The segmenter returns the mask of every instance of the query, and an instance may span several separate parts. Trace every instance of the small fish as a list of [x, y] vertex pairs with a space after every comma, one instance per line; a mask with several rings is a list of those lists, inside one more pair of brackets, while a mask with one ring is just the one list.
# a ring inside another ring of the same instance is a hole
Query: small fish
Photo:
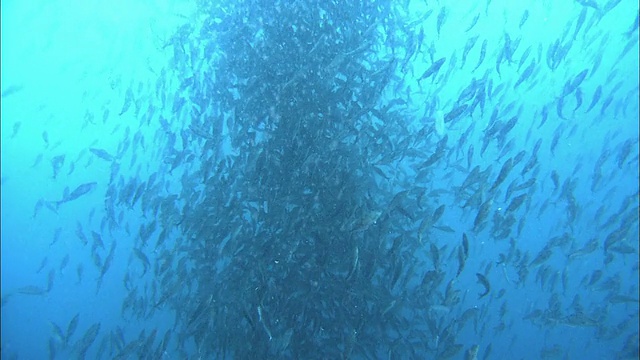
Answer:
[[437, 33], [439, 37], [441, 30], [442, 26], [446, 20], [447, 18], [448, 12], [446, 7], [442, 7], [438, 15], [437, 20]]
[[528, 19], [529, 15], [529, 11], [527, 10], [525, 10], [521, 18], [519, 25], [519, 29], [521, 29], [524, 24], [525, 24]]
[[92, 231], [92, 237], [94, 241], [93, 242], [92, 249], [96, 249], [99, 247], [101, 247], [103, 249], [105, 249], [104, 243], [100, 234], [94, 231]]
[[40, 273], [47, 264], [48, 262], [48, 257], [45, 257], [41, 262], [41, 263], [37, 271], [37, 273]]
[[372, 225], [376, 224], [382, 213], [381, 211], [368, 211], [360, 218], [353, 222], [351, 232], [354, 233], [364, 231]]
[[47, 293], [48, 292], [44, 289], [40, 287], [36, 286], [24, 286], [26, 287], [22, 287], [17, 290], [17, 293], [25, 295], [43, 295]]
[[23, 89], [23, 86], [21, 85], [11, 85], [6, 88], [6, 89], [2, 91], [2, 93], [1, 97], [4, 98], [10, 96], [19, 92]]
[[46, 292], [50, 292], [52, 289], [54, 283], [55, 277], [55, 269], [51, 269], [48, 275], [48, 280]]
[[565, 84], [564, 88], [563, 89], [563, 93], [561, 94], [561, 98], [571, 93], [577, 89], [584, 80], [586, 77], [589, 71], [588, 69], [585, 69], [577, 75], [575, 77], [573, 80], [568, 80]]
[[498, 186], [502, 184], [509, 174], [513, 167], [513, 159], [509, 158], [503, 165], [498, 176], [490, 189], [490, 191], [494, 191]]
[[64, 340], [65, 340], [64, 344], [68, 344], [71, 337], [74, 333], [77, 328], [78, 323], [79, 319], [79, 313], [77, 313], [68, 324], [67, 329], [66, 335]]
[[270, 342], [273, 339], [272, 334], [268, 326], [267, 325], [263, 315], [263, 312], [261, 306], [258, 306], [257, 309], [259, 320], [263, 326], [263, 328], [269, 339]]
[[126, 93], [125, 96], [125, 100], [123, 104], [122, 108], [119, 114], [119, 115], [123, 115], [130, 107], [134, 99], [132, 98], [134, 97], [131, 88], [129, 88]]
[[76, 230], [75, 234], [82, 243], [84, 247], [85, 246], [88, 244], [88, 240], [85, 235], [83, 231], [81, 223], [78, 220]]
[[359, 250], [358, 246], [355, 246], [354, 251], [354, 256], [351, 268], [348, 274], [347, 275], [346, 280], [349, 280], [354, 275], [357, 270], [359, 262]]
[[594, 93], [591, 103], [586, 111], [587, 112], [588, 112], [593, 109], [595, 105], [596, 105], [602, 94], [602, 85], [599, 85]]
[[51, 162], [53, 170], [53, 178], [56, 179], [59, 172], [63, 166], [64, 164], [65, 159], [65, 155], [60, 155], [52, 158]]
[[144, 268], [143, 273], [141, 277], [145, 275], [151, 265], [146, 255], [140, 250], [136, 248], [133, 249], [133, 250], [136, 257], [142, 261]]
[[81, 184], [69, 194], [65, 194], [60, 201], [55, 202], [56, 206], [57, 207], [62, 204], [76, 199], [90, 192], [96, 188], [97, 184], [96, 182], [91, 182], [89, 183]]
[[432, 227], [441, 231], [451, 233], [455, 233], [455, 230], [449, 226], [445, 225], [440, 226], [436, 225]]
[[529, 78], [531, 74], [532, 74], [536, 64], [533, 60], [527, 68], [526, 68], [517, 81], [514, 86], [514, 89], [518, 87], [522, 82]]
[[89, 150], [95, 155], [104, 160], [108, 161], [112, 161], [116, 158], [115, 157], [108, 153], [106, 150], [97, 148], [90, 148]]
[[18, 133], [21, 126], [21, 122], [17, 121], [19, 122], [14, 123], [11, 136], [10, 135], [10, 139], [16, 138], [15, 137]]
[[85, 355], [88, 349], [94, 342], [99, 332], [101, 325], [100, 323], [96, 323], [90, 327], [76, 345], [78, 352], [80, 358], [85, 358]]
[[479, 19], [480, 13], [477, 13], [475, 17], [472, 20], [470, 24], [465, 31], [466, 32], [470, 31], [477, 23]]
[[432, 63], [432, 64], [423, 74], [418, 80], [419, 81], [426, 79], [438, 72], [446, 60], [446, 58], [441, 58]]
[[55, 231], [54, 236], [52, 242], [48, 245], [51, 246], [52, 246], [60, 240], [60, 236], [61, 234], [62, 228], [57, 228]]
[[445, 209], [445, 205], [441, 205], [435, 210], [432, 216], [431, 223], [434, 224], [441, 218], [443, 214]]
[[70, 258], [69, 254], [66, 254], [64, 258], [62, 260], [59, 269], [61, 273], [64, 269], [65, 269], [69, 262]]
[[82, 263], [78, 263], [76, 271], [78, 280], [77, 283], [78, 284], [80, 284], [82, 281], [83, 274], [84, 270], [84, 268]]
[[45, 142], [45, 147], [48, 147], [49, 145], [49, 136], [47, 131], [44, 131], [42, 134], [43, 141]]
[[487, 44], [487, 40], [485, 39], [482, 44], [480, 52], [480, 54], [478, 62], [476, 66], [473, 70], [473, 72], [479, 68], [483, 62], [485, 58], [486, 54]]
[[488, 295], [491, 289], [490, 284], [487, 278], [483, 275], [479, 273], [476, 273], [477, 278], [479, 283], [483, 286], [485, 290], [483, 293], [479, 293], [479, 299], [484, 297], [484, 296]]
[[460, 275], [464, 268], [466, 262], [466, 258], [463, 247], [460, 247], [459, 246], [457, 255], [459, 264], [456, 276], [457, 277]]
[[549, 247], [545, 247], [540, 251], [536, 257], [529, 265], [530, 267], [534, 267], [540, 265], [546, 261], [552, 256], [552, 252], [550, 248]]

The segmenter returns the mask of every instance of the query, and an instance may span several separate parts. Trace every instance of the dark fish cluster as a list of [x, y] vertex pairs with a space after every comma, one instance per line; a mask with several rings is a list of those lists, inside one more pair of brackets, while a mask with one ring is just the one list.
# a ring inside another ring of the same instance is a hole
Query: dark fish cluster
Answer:
[[[71, 319], [65, 332], [54, 323], [49, 348], [52, 359], [62, 351], [84, 359], [92, 345], [103, 359], [226, 358], [250, 359], [447, 358], [488, 359], [515, 351], [513, 327], [523, 322], [549, 331], [568, 326], [594, 329], [592, 346], [609, 346], [619, 359], [638, 355], [638, 208], [638, 189], [617, 186], [626, 175], [637, 181], [638, 138], [611, 132], [599, 155], [583, 154], [575, 164], [558, 163], [553, 159], [572, 146], [579, 149], [586, 122], [595, 127], [607, 116], [635, 116], [638, 86], [612, 74], [608, 82], [595, 82], [603, 50], [596, 45], [604, 35], [592, 29], [621, 1], [575, 1], [579, 13], [551, 43], [535, 45], [527, 35], [538, 13], [527, 10], [516, 16], [517, 30], [495, 36], [471, 34], [492, 6], [470, 12], [468, 26], [447, 6], [408, 15], [405, 3], [388, 1], [246, 1], [223, 5], [200, 2], [200, 20], [184, 25], [162, 45], [174, 54], [150, 91], [148, 85], [127, 88], [122, 110], [111, 116], [134, 116], [140, 126], [128, 126], [117, 151], [93, 147], [81, 155], [110, 166], [110, 174], [67, 190], [58, 201], [38, 201], [33, 216], [45, 205], [52, 210], [106, 188], [98, 230], [78, 222], [74, 233], [93, 261], [95, 270], [78, 263], [74, 277], [81, 284], [94, 272], [98, 294], [116, 256], [129, 256], [122, 285], [127, 293], [120, 306], [123, 325], [110, 330], [96, 322], [76, 337], [80, 314]], [[71, 260], [68, 255], [50, 272], [47, 286], [33, 285], [18, 289], [15, 294], [44, 296], [52, 291], [56, 273], [65, 270]], [[557, 358], [568, 354], [563, 339], [548, 339], [543, 349], [527, 349], [540, 358]], [[125, 328], [130, 321], [145, 322], [160, 313], [173, 315], [173, 324], [147, 326], [136, 336]], [[438, 40], [451, 31], [470, 34], [463, 48], [444, 53]], [[577, 70], [567, 59], [583, 56], [584, 45], [596, 58]], [[54, 179], [73, 157], [62, 154], [51, 158]], [[587, 198], [607, 199], [615, 193], [623, 204], [588, 202]], [[531, 100], [532, 93], [542, 86], [547, 97]], [[624, 35], [637, 45], [637, 16], [634, 31]], [[129, 234], [116, 246], [115, 232]], [[622, 318], [609, 315], [612, 308], [626, 313]], [[49, 266], [46, 257], [37, 272]], [[512, 340], [494, 344], [495, 337]], [[578, 38], [591, 40], [578, 47]]]

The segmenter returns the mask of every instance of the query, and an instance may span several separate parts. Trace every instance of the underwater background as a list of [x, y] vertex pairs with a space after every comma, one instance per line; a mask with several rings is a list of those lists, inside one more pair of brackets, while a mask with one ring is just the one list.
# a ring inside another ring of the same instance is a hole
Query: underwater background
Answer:
[[95, 1], [2, 1], [1, 118], [1, 293], [1, 355], [3, 359], [224, 359], [294, 358], [299, 359], [638, 359], [638, 335], [638, 125], [638, 2], [627, 0], [525, 1], [255, 1]]

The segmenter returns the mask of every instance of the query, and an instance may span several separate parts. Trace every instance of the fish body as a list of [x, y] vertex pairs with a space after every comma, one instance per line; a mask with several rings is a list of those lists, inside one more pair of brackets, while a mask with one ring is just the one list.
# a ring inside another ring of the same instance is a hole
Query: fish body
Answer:
[[483, 286], [485, 291], [481, 293], [479, 293], [479, 299], [480, 299], [489, 294], [491, 289], [491, 288], [490, 284], [487, 278], [483, 275], [479, 273], [476, 273], [477, 279], [479, 284]]
[[509, 158], [503, 165], [499, 174], [495, 181], [490, 190], [491, 191], [495, 190], [498, 186], [502, 184], [507, 177], [511, 171], [513, 167], [513, 159]]
[[483, 62], [486, 56], [487, 41], [486, 38], [483, 42], [481, 47], [479, 59], [477, 64], [473, 71], [477, 70], [481, 65]]
[[516, 88], [523, 82], [530, 77], [531, 73], [532, 74], [535, 67], [535, 61], [532, 61], [530, 64], [524, 71], [519, 78], [514, 86], [514, 90]]
[[106, 150], [98, 148], [90, 148], [89, 150], [95, 155], [104, 160], [108, 161], [112, 161], [116, 158], [115, 157], [108, 153]]
[[446, 59], [447, 58], [441, 58], [432, 63], [432, 64], [418, 80], [419, 81], [426, 79], [438, 72], [444, 63]]
[[89, 182], [79, 186], [70, 193], [64, 195], [62, 200], [56, 202], [56, 207], [62, 204], [76, 199], [90, 192], [96, 188], [98, 182]]

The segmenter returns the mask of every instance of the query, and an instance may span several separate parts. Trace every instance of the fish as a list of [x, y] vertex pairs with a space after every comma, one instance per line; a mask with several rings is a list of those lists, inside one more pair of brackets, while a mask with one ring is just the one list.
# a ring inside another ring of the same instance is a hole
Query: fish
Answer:
[[517, 211], [527, 198], [528, 197], [526, 193], [513, 198], [506, 210], [506, 213], [509, 213]]
[[482, 43], [481, 48], [478, 62], [476, 66], [472, 71], [473, 72], [474, 72], [480, 67], [484, 60], [486, 56], [487, 42], [486, 38]]
[[489, 191], [491, 192], [495, 190], [496, 188], [502, 184], [509, 174], [513, 167], [513, 158], [509, 158], [503, 165], [498, 176]]
[[591, 102], [589, 106], [586, 111], [587, 112], [591, 111], [595, 106], [601, 97], [602, 93], [602, 85], [598, 85], [598, 86], [595, 91]]
[[381, 211], [366, 211], [361, 217], [357, 219], [351, 224], [351, 228], [350, 232], [353, 233], [361, 232], [367, 230], [371, 226], [377, 223], [377, 220], [381, 217], [382, 213]]
[[100, 330], [101, 325], [100, 323], [96, 323], [90, 327], [85, 333], [82, 338], [78, 342], [76, 346], [75, 346], [78, 352], [80, 358], [85, 358], [86, 353], [95, 340]]
[[434, 267], [437, 271], [440, 267], [440, 256], [438, 247], [434, 244], [430, 242], [430, 253]]
[[62, 272], [66, 267], [68, 263], [70, 258], [69, 254], [66, 254], [64, 258], [62, 260], [59, 269]]
[[458, 268], [456, 274], [456, 279], [461, 274], [465, 266], [466, 260], [466, 256], [464, 255], [464, 251], [462, 247], [460, 247], [459, 246], [457, 255], [458, 261]]
[[24, 89], [25, 88], [21, 85], [17, 85], [13, 84], [3, 90], [1, 96], [3, 98], [5, 98], [18, 93]]
[[91, 234], [93, 239], [92, 250], [94, 251], [99, 247], [103, 249], [105, 249], [104, 243], [100, 234], [94, 231], [92, 231]]
[[133, 101], [133, 97], [134, 97], [131, 87], [130, 89], [129, 87], [125, 95], [125, 100], [123, 104], [122, 108], [119, 114], [120, 116], [124, 114], [130, 107]]
[[100, 158], [107, 161], [112, 161], [116, 158], [113, 155], [109, 154], [106, 150], [98, 148], [90, 148], [89, 150], [95, 155]]
[[529, 265], [531, 267], [539, 266], [545, 262], [552, 256], [552, 252], [550, 247], [547, 246], [541, 250], [536, 257]]
[[19, 288], [17, 291], [18, 294], [27, 295], [43, 295], [47, 293], [48, 292], [47, 290], [37, 286], [26, 286]]
[[77, 266], [76, 272], [78, 280], [76, 283], [76, 284], [80, 284], [82, 282], [83, 272], [84, 272], [84, 268], [82, 263], [79, 263]]
[[477, 23], [479, 19], [480, 13], [477, 13], [473, 19], [472, 20], [470, 24], [465, 31], [465, 32], [469, 32]]
[[450, 122], [456, 119], [466, 111], [469, 106], [468, 104], [463, 104], [453, 109], [445, 115], [444, 120], [445, 124], [446, 123]]
[[534, 59], [530, 64], [523, 72], [517, 81], [514, 86], [514, 90], [516, 88], [523, 82], [531, 76], [536, 64]]
[[136, 257], [142, 261], [144, 268], [143, 273], [141, 277], [145, 275], [150, 267], [151, 267], [149, 260], [145, 254], [140, 250], [136, 248], [133, 249], [133, 250]]
[[585, 7], [590, 7], [596, 10], [600, 10], [598, 4], [595, 0], [574, 0]]
[[441, 218], [443, 214], [445, 209], [445, 205], [440, 205], [434, 212], [432, 216], [431, 223], [434, 224]]
[[82, 196], [87, 194], [96, 188], [98, 182], [91, 182], [85, 183], [80, 185], [70, 193], [64, 195], [62, 199], [54, 203], [56, 208], [63, 204], [76, 199]]
[[478, 358], [479, 346], [474, 344], [465, 352], [464, 360], [477, 360]]
[[436, 229], [443, 231], [444, 232], [453, 233], [457, 232], [454, 229], [449, 226], [445, 225], [441, 226], [437, 225], [434, 225], [433, 228]]
[[439, 59], [432, 63], [432, 64], [423, 74], [418, 80], [419, 81], [426, 79], [437, 73], [440, 69], [446, 60], [444, 57]]
[[273, 338], [271, 331], [268, 326], [265, 319], [264, 318], [263, 312], [261, 307], [260, 304], [257, 308], [258, 315], [259, 319], [259, 322], [262, 324], [263, 328], [269, 339], [270, 342]]
[[67, 327], [67, 331], [65, 336], [64, 339], [64, 344], [68, 344], [70, 339], [73, 335], [77, 327], [79, 320], [79, 313], [77, 313], [72, 319], [69, 323]]
[[52, 321], [49, 321], [49, 324], [53, 333], [52, 338], [59, 343], [64, 343], [65, 339], [65, 337], [64, 333], [62, 329], [59, 325]]
[[77, 221], [76, 231], [75, 233], [76, 237], [80, 240], [83, 246], [85, 246], [88, 244], [88, 240], [83, 231], [81, 222], [79, 221]]
[[12, 132], [9, 138], [12, 139], [14, 139], [17, 135], [21, 127], [22, 123], [19, 121], [13, 124]]
[[65, 155], [59, 155], [52, 158], [51, 162], [53, 170], [53, 179], [56, 179], [60, 171], [64, 164], [65, 159]]
[[51, 269], [48, 275], [48, 281], [47, 285], [46, 292], [50, 292], [52, 289], [55, 278], [55, 269]]
[[479, 284], [481, 284], [484, 288], [484, 292], [478, 294], [478, 299], [482, 298], [490, 293], [491, 287], [489, 282], [487, 278], [483, 275], [479, 273], [476, 273], [477, 280]]
[[474, 221], [474, 226], [473, 231], [476, 232], [480, 231], [481, 227], [485, 222], [485, 221], [489, 214], [489, 212], [493, 204], [493, 200], [492, 199], [488, 199], [488, 200], [481, 204], [478, 212]]
[[359, 249], [357, 245], [354, 248], [354, 250], [353, 261], [349, 272], [347, 275], [346, 280], [349, 280], [354, 275], [358, 268], [359, 260]]
[[462, 63], [460, 67], [461, 70], [463, 68], [467, 58], [468, 53], [469, 53], [476, 43], [478, 39], [479, 36], [475, 35], [477, 36], [469, 37], [467, 41], [464, 48], [462, 58]]
[[587, 8], [585, 7], [583, 7], [576, 23], [576, 27], [573, 35], [573, 39], [576, 40], [578, 34], [583, 25], [586, 18], [587, 12]]
[[635, 34], [637, 34], [638, 29], [640, 21], [640, 12], [638, 13], [636, 13], [636, 17], [634, 21], [634, 22], [624, 34], [626, 37], [630, 37]]
[[561, 98], [575, 91], [582, 83], [586, 77], [589, 71], [588, 69], [585, 69], [582, 71], [571, 80], [569, 80], [566, 82], [561, 95]]
[[457, 278], [460, 275], [464, 268], [467, 258], [468, 260], [469, 250], [469, 245], [468, 238], [466, 234], [467, 233], [463, 233], [462, 240], [462, 244], [458, 249], [458, 256], [459, 266], [456, 275]]
[[104, 276], [109, 269], [111, 265], [113, 259], [116, 246], [116, 241], [113, 241], [111, 244], [110, 250], [100, 270], [100, 274], [97, 283], [97, 292], [100, 289]]
[[56, 340], [52, 337], [50, 337], [48, 341], [48, 349], [49, 359], [55, 359], [57, 350], [56, 349]]
[[41, 263], [36, 272], [36, 273], [40, 273], [44, 268], [47, 265], [48, 261], [48, 257], [45, 256], [41, 262]]
[[437, 26], [436, 28], [438, 36], [440, 36], [441, 29], [448, 16], [448, 12], [446, 7], [442, 7], [440, 10], [440, 11], [437, 18]]
[[56, 230], [55, 230], [52, 242], [48, 245], [51, 246], [52, 246], [57, 243], [60, 239], [61, 234], [62, 230], [62, 228], [56, 228]]

